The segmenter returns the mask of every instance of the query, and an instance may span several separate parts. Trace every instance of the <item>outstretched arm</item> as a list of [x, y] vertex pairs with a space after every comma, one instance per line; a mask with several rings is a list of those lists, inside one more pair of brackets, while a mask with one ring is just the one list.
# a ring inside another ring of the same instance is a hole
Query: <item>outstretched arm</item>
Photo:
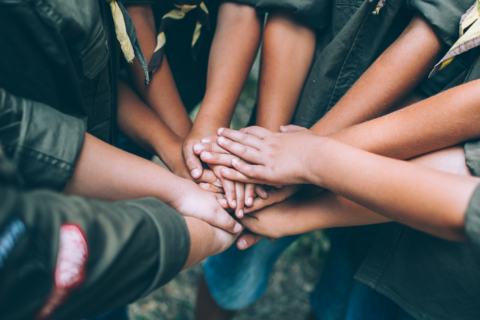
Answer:
[[[334, 140], [319, 136], [306, 129], [282, 134], [271, 133], [261, 128], [252, 128], [255, 134], [241, 137], [242, 133], [226, 129], [221, 134], [237, 140], [241, 138], [243, 145], [227, 139], [219, 139], [219, 143], [233, 153], [240, 153], [248, 161], [259, 165], [250, 165], [240, 160], [232, 161], [235, 169], [249, 176], [269, 180], [276, 183], [295, 184], [302, 183], [319, 185], [329, 190], [388, 218], [444, 238], [454, 240], [464, 240], [464, 215], [473, 192], [480, 180], [470, 177], [464, 163], [463, 149], [458, 148], [455, 156], [446, 161], [429, 162], [431, 167], [442, 169], [446, 166], [446, 170], [457, 174], [448, 174], [414, 164], [379, 156], [345, 145]], [[285, 156], [281, 160], [270, 161], [269, 155], [277, 152]], [[448, 168], [455, 164], [453, 170]]]
[[430, 25], [421, 15], [416, 14], [407, 27], [396, 41], [387, 49], [381, 55], [359, 79], [338, 103], [320, 120], [311, 128], [314, 133], [325, 135], [373, 119], [386, 113], [405, 99], [408, 94], [412, 92], [433, 67], [437, 61], [443, 44]]
[[[185, 216], [192, 216], [206, 221], [211, 224], [232, 232], [240, 230], [241, 226], [226, 212], [222, 208], [217, 200], [220, 196], [201, 190], [195, 183], [179, 177], [152, 162], [123, 151], [105, 143], [86, 133], [82, 150], [78, 159], [73, 176], [69, 181], [63, 193], [84, 196], [102, 200], [113, 201], [146, 197], [154, 197], [163, 201]], [[226, 206], [225, 200], [219, 199], [220, 203]]]

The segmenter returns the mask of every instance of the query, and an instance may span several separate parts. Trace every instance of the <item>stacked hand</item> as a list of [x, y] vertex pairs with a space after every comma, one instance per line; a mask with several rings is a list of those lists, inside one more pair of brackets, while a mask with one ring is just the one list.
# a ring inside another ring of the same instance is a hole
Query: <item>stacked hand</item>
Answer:
[[207, 163], [224, 166], [220, 171], [221, 177], [231, 180], [260, 185], [264, 184], [276, 186], [270, 190], [268, 199], [256, 198], [252, 204], [244, 210], [246, 215], [241, 221], [247, 227], [258, 234], [251, 233], [245, 234], [238, 239], [237, 245], [241, 250], [249, 247], [266, 236], [275, 238], [283, 235], [281, 227], [277, 228], [273, 227], [274, 223], [280, 225], [290, 219], [276, 219], [274, 213], [280, 211], [285, 213], [289, 203], [284, 203], [261, 210], [263, 208], [285, 200], [297, 192], [301, 188], [300, 184], [309, 182], [305, 174], [308, 161], [301, 156], [306, 154], [305, 150], [310, 147], [309, 141], [317, 136], [310, 131], [300, 127], [288, 126], [281, 129], [282, 133], [274, 133], [259, 127], [251, 127], [236, 131], [222, 128], [218, 130], [219, 137], [210, 137], [195, 145], [195, 152], [200, 155], [202, 160]]

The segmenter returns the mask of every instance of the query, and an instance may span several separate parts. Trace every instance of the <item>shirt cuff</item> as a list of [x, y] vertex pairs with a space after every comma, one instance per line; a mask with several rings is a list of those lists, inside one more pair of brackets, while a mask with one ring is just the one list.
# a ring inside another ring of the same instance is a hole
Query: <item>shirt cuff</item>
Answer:
[[156, 289], [167, 283], [181, 271], [186, 262], [190, 252], [190, 237], [188, 228], [182, 215], [168, 205], [153, 198], [143, 199], [139, 207], [149, 215], [153, 221], [158, 231], [159, 250], [158, 254], [159, 258], [157, 274], [149, 288], [142, 294], [140, 298], [146, 296]]

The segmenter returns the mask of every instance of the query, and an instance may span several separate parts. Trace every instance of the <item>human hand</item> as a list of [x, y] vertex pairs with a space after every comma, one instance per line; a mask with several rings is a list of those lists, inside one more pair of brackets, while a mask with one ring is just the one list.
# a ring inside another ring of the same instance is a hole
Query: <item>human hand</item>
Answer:
[[231, 180], [252, 183], [275, 185], [304, 184], [309, 184], [309, 166], [314, 165], [312, 162], [310, 149], [318, 142], [319, 136], [304, 128], [293, 126], [281, 127], [282, 133], [275, 133], [260, 127], [248, 127], [241, 132], [221, 127], [218, 132], [220, 136], [217, 140], [218, 145], [235, 155], [243, 159], [231, 158], [232, 166], [237, 170], [222, 168], [221, 172], [222, 176]]
[[202, 176], [203, 172], [203, 168], [199, 158], [194, 152], [194, 145], [200, 142], [204, 135], [192, 131], [183, 143], [183, 149], [182, 149], [184, 161], [189, 173], [193, 179], [198, 179]]
[[181, 177], [195, 182], [196, 183], [201, 184], [203, 190], [220, 193], [223, 193], [222, 185], [220, 179], [217, 178], [212, 170], [203, 170], [201, 175], [198, 179], [193, 179], [185, 163], [183, 155], [183, 148], [184, 140], [179, 137], [177, 141], [169, 148], [168, 147], [168, 152], [163, 152], [159, 155], [162, 160], [169, 169], [176, 175]]
[[[201, 143], [194, 144], [194, 151], [197, 155], [201, 155], [201, 159], [209, 165], [221, 181], [227, 200], [231, 207], [236, 209], [236, 215], [239, 219], [243, 217], [244, 205], [248, 206], [253, 206], [255, 197], [255, 192], [261, 199], [267, 199], [269, 196], [265, 189], [261, 185], [249, 184], [250, 183], [245, 184], [228, 180], [221, 175], [221, 171], [225, 164], [226, 165], [230, 166], [231, 162], [231, 157], [235, 157], [216, 143], [218, 136], [214, 136], [201, 139]], [[228, 160], [227, 160], [223, 157], [228, 157]], [[220, 159], [217, 162], [216, 159]]]
[[212, 225], [232, 233], [237, 233], [243, 228], [241, 224], [235, 221], [225, 210], [229, 206], [222, 195], [208, 192], [201, 189], [194, 183], [183, 179], [180, 183], [176, 183], [173, 190], [178, 196], [173, 199], [169, 204], [181, 214], [185, 216], [195, 217]]

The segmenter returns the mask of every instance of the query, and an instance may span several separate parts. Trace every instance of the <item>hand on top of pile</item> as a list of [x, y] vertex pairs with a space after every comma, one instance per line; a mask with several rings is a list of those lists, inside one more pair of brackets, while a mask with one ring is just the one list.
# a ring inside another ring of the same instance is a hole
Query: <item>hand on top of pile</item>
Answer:
[[217, 145], [232, 154], [223, 156], [209, 151], [206, 158], [204, 154], [200, 155], [205, 162], [214, 162], [226, 165], [230, 163], [231, 168], [222, 168], [221, 175], [225, 178], [236, 181], [277, 186], [300, 184], [309, 184], [309, 167], [315, 164], [307, 157], [312, 153], [308, 150], [314, 145], [318, 136], [309, 130], [296, 126], [281, 127], [281, 133], [275, 133], [263, 128], [255, 126], [237, 131], [221, 127], [218, 131]]

